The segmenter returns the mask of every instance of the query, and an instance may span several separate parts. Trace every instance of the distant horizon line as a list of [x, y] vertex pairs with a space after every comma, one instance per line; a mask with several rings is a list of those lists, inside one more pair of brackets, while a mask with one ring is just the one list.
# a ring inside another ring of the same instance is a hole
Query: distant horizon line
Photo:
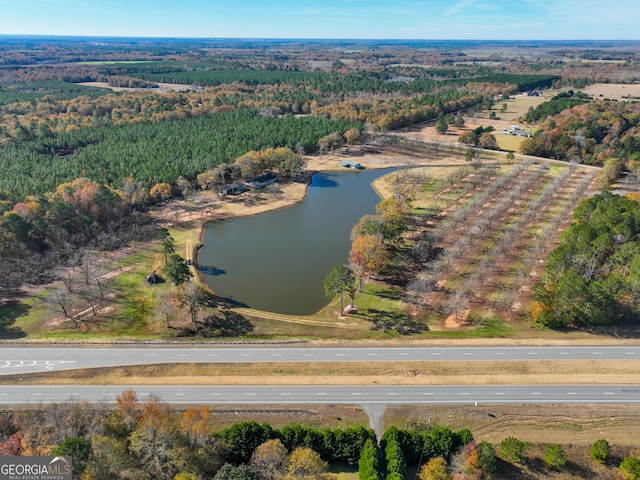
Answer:
[[108, 39], [115, 40], [119, 39], [134, 40], [175, 40], [208, 41], [309, 41], [332, 42], [391, 42], [395, 43], [408, 42], [455, 42], [462, 43], [466, 42], [475, 43], [487, 42], [504, 43], [515, 43], [519, 42], [532, 43], [634, 43], [640, 43], [640, 38], [636, 39], [595, 39], [585, 38], [563, 39], [485, 39], [477, 38], [473, 39], [453, 38], [449, 39], [441, 38], [359, 38], [337, 37], [210, 37], [168, 36], [109, 35], [65, 34], [5, 33], [0, 33], [0, 38], [43, 38], [66, 39]]

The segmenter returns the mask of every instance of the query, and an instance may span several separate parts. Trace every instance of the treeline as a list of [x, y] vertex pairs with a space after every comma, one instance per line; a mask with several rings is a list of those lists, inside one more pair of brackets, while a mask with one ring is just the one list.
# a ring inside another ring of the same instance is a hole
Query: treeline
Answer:
[[640, 315], [640, 201], [607, 193], [601, 193], [583, 202], [574, 212], [574, 223], [564, 235], [561, 246], [552, 252], [545, 268], [544, 279], [535, 286], [535, 305], [532, 314], [534, 324], [551, 328], [584, 328], [607, 325], [618, 325], [628, 322], [639, 322]]
[[[447, 462], [469, 445], [474, 451], [473, 436], [468, 430], [454, 431], [445, 427], [427, 427], [408, 430], [388, 429], [379, 446], [373, 431], [358, 425], [332, 428], [290, 424], [278, 429], [251, 420], [220, 429], [214, 424], [209, 407], [190, 407], [178, 412], [151, 396], [144, 404], [131, 389], [117, 396], [115, 409], [100, 405], [68, 402], [29, 412], [0, 413], [0, 456], [68, 455], [73, 458], [74, 478], [99, 480], [132, 478], [162, 480], [207, 478], [252, 480], [323, 478], [329, 464], [344, 463], [359, 468], [360, 478], [369, 479], [387, 478], [403, 480], [408, 466], [417, 467], [439, 457]], [[475, 474], [482, 474], [483, 463], [476, 461], [473, 469]]]
[[270, 147], [288, 147], [294, 150], [314, 151], [320, 138], [336, 131], [342, 133], [351, 128], [358, 128], [357, 124], [316, 117], [296, 117], [264, 118], [254, 110], [244, 109], [230, 112], [222, 112], [207, 117], [168, 122], [123, 125], [73, 131], [12, 145], [0, 150], [0, 168], [3, 172], [0, 182], [0, 191], [10, 192], [12, 198], [20, 198], [26, 195], [51, 191], [59, 184], [76, 178], [85, 177], [118, 189], [127, 178], [144, 182], [149, 189], [156, 183], [174, 182], [181, 176], [191, 179], [220, 163], [231, 163], [239, 156], [249, 151], [257, 151]]
[[632, 172], [637, 171], [640, 158], [640, 152], [637, 147], [640, 142], [640, 103], [601, 101], [596, 100], [574, 106], [546, 119], [539, 130], [530, 138], [523, 141], [520, 148], [521, 153], [599, 166], [603, 166], [608, 159], [614, 158], [618, 160], [622, 168]]
[[46, 196], [28, 197], [17, 203], [0, 194], [0, 210], [3, 214], [0, 220], [0, 296], [26, 283], [36, 283], [55, 280], [54, 269], [68, 264], [72, 258], [82, 262], [83, 255], [79, 252], [85, 247], [112, 250], [122, 247], [130, 241], [148, 238], [154, 233], [155, 227], [144, 215], [123, 199], [122, 193], [85, 178], [81, 178], [61, 185], [52, 193]]
[[145, 79], [136, 78], [125, 76], [118, 75], [115, 75], [108, 77], [107, 82], [109, 86], [114, 87], [137, 88], [155, 88], [158, 86], [157, 83], [144, 80]]
[[[0, 85], [0, 105], [7, 105], [12, 103], [25, 102], [33, 102], [44, 97], [51, 96], [61, 100], [74, 98], [83, 95], [93, 98], [103, 95], [113, 93], [106, 89], [79, 85], [62, 81], [55, 81], [50, 81], [13, 83]], [[10, 108], [2, 108], [3, 112], [11, 113], [13, 110]]]
[[501, 84], [511, 84], [517, 86], [518, 91], [528, 91], [538, 89], [550, 88], [558, 81], [562, 78], [557, 75], [525, 74], [501, 73], [492, 73], [476, 79], [474, 81]]
[[321, 72], [310, 72], [263, 70], [252, 70], [248, 69], [240, 70], [210, 70], [211, 66], [208, 65], [206, 70], [184, 71], [171, 71], [167, 72], [130, 74], [149, 81], [178, 84], [190, 84], [194, 83], [201, 86], [216, 86], [238, 82], [253, 86], [260, 85], [271, 85], [283, 83], [291, 85], [299, 85], [310, 79], [320, 79], [329, 75]]
[[565, 110], [584, 103], [590, 99], [589, 96], [581, 92], [574, 93], [573, 90], [556, 95], [548, 101], [541, 104], [534, 108], [531, 107], [524, 118], [527, 123], [535, 123], [546, 119], [547, 117], [555, 115]]

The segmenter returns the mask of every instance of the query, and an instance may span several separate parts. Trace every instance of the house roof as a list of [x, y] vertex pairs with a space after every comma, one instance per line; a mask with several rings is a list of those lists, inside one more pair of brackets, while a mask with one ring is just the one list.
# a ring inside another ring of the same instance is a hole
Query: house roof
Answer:
[[277, 178], [277, 176], [271, 172], [270, 172], [257, 177], [253, 178], [247, 181], [249, 182], [246, 183], [262, 183], [274, 180], [278, 179]]

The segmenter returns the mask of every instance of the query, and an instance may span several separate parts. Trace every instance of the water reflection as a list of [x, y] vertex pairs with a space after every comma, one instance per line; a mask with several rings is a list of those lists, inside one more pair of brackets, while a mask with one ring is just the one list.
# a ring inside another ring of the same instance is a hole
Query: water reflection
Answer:
[[199, 262], [206, 281], [218, 295], [258, 309], [281, 313], [298, 314], [312, 314], [324, 307], [328, 301], [324, 294], [324, 280], [334, 265], [347, 263], [351, 243], [348, 234], [363, 215], [375, 213], [375, 206], [380, 199], [371, 186], [375, 179], [391, 170], [379, 170], [327, 172], [314, 175], [307, 196], [303, 202], [291, 207], [258, 215], [207, 224], [202, 247], [199, 252]]

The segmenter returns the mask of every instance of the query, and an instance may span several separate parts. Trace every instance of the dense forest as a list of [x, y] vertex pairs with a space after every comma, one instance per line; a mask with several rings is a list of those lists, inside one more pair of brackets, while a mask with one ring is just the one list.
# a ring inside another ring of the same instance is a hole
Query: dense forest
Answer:
[[545, 279], [536, 286], [536, 299], [538, 303], [533, 313], [534, 324], [554, 328], [577, 328], [604, 325], [621, 325], [632, 320], [636, 321], [640, 313], [640, 202], [629, 198], [603, 193], [584, 201], [574, 212], [574, 222], [563, 237], [562, 245], [552, 252], [545, 269]]

